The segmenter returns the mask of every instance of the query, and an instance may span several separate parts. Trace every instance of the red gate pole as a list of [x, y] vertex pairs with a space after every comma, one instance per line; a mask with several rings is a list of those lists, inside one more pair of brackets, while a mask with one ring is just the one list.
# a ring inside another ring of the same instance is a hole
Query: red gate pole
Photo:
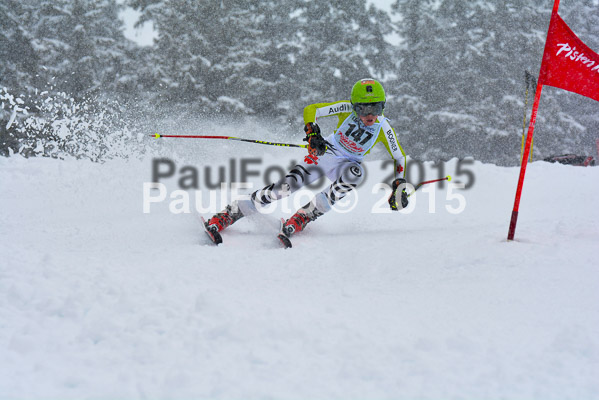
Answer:
[[536, 93], [528, 132], [522, 160], [518, 184], [508, 233], [508, 240], [513, 240], [518, 216], [520, 199], [527, 165], [533, 136], [542, 89], [543, 85], [539, 83], [537, 83]]
[[[518, 216], [521, 194], [531, 145], [533, 138], [535, 124], [543, 85], [541, 77], [539, 76], [532, 113], [524, 151], [522, 156], [522, 160], [518, 183], [513, 209], [511, 217], [507, 239], [510, 241], [514, 239], [515, 230]], [[557, 16], [560, 0], [554, 0], [554, 4], [551, 18], [549, 26], [551, 30], [553, 20]], [[547, 50], [548, 43], [546, 40], [544, 55]], [[543, 70], [543, 63], [541, 66], [541, 70]]]

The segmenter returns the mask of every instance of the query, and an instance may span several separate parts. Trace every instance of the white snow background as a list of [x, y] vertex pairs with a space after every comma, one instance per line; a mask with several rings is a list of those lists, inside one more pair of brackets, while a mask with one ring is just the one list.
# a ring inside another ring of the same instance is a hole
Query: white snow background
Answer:
[[[519, 170], [476, 162], [468, 167], [475, 175], [475, 185], [467, 190], [429, 185], [412, 197], [413, 212], [372, 213], [373, 206], [387, 195], [372, 188], [390, 174], [370, 162], [368, 180], [358, 191], [356, 208], [349, 213], [331, 212], [308, 225], [307, 229], [293, 238], [293, 249], [281, 249], [276, 238], [276, 217], [290, 215], [278, 211], [268, 216], [242, 220], [224, 232], [224, 244], [217, 247], [208, 242], [194, 213], [172, 213], [183, 209], [170, 200], [151, 204], [150, 213], [143, 213], [143, 183], [150, 181], [151, 161], [111, 161], [101, 164], [86, 161], [12, 157], [0, 159], [0, 399], [466, 399], [599, 399], [599, 168], [583, 168], [536, 162], [528, 165], [515, 241], [506, 241]], [[230, 154], [252, 157], [260, 145], [218, 143], [224, 150], [197, 158], [194, 167], [228, 165]], [[273, 149], [260, 166], [287, 165], [305, 155], [301, 150]], [[177, 177], [165, 181], [169, 196], [177, 188]], [[437, 178], [437, 171], [427, 162], [425, 179]], [[447, 162], [445, 173], [454, 174], [458, 160]], [[463, 195], [464, 212], [451, 213], [460, 206], [460, 199], [447, 195]], [[199, 142], [185, 142], [184, 146], [202, 146]]]

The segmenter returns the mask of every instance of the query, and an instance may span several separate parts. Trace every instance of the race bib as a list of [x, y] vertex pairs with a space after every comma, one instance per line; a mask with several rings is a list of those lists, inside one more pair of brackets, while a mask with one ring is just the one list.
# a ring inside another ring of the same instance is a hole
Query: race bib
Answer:
[[370, 127], [366, 127], [360, 120], [358, 116], [353, 113], [338, 127], [334, 134], [334, 139], [342, 150], [354, 156], [363, 157], [365, 153], [373, 147], [380, 131], [382, 122], [378, 121]]

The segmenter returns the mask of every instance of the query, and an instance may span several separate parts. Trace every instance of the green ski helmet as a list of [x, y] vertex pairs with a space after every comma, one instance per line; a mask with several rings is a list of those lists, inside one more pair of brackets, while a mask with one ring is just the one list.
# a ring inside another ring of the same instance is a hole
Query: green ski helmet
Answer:
[[386, 102], [385, 92], [383, 86], [377, 81], [373, 79], [369, 78], [367, 79], [363, 79], [355, 83], [352, 89], [351, 94], [351, 104], [362, 103]]
[[[352, 89], [350, 98], [353, 108], [359, 115], [363, 115], [362, 108], [364, 108], [359, 105], [371, 103], [379, 103], [377, 104], [368, 104], [376, 107], [379, 116], [384, 108], [386, 99], [384, 88], [379, 82], [370, 78], [366, 79], [363, 79], [355, 83]], [[366, 108], [371, 109], [371, 106]]]

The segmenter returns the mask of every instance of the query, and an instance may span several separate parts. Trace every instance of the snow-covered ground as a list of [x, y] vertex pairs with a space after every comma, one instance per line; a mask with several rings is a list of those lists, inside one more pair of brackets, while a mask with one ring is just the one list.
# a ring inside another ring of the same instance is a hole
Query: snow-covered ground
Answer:
[[[150, 181], [152, 160], [95, 164], [85, 161], [11, 158], [0, 160], [0, 399], [61, 398], [181, 399], [186, 398], [253, 399], [599, 399], [599, 168], [582, 168], [533, 162], [527, 172], [515, 241], [506, 240], [519, 169], [477, 163], [465, 166], [474, 173], [475, 185], [467, 190], [430, 185], [416, 194], [411, 213], [372, 213], [386, 194], [372, 188], [390, 174], [371, 162], [367, 182], [359, 190], [355, 209], [349, 213], [330, 212], [295, 237], [293, 249], [281, 249], [276, 239], [276, 216], [289, 215], [278, 209], [271, 215], [242, 220], [225, 232], [223, 246], [209, 245], [194, 213], [172, 213], [184, 207], [176, 193], [178, 176], [165, 182], [170, 199], [149, 204], [150, 213], [143, 213], [143, 183]], [[286, 170], [289, 159], [266, 158], [258, 167], [281, 164]], [[198, 160], [194, 167], [220, 166], [218, 158]], [[438, 171], [427, 163], [423, 178], [437, 178]], [[445, 164], [445, 173], [455, 175], [457, 160]], [[297, 160], [304, 154], [288, 150]]]

